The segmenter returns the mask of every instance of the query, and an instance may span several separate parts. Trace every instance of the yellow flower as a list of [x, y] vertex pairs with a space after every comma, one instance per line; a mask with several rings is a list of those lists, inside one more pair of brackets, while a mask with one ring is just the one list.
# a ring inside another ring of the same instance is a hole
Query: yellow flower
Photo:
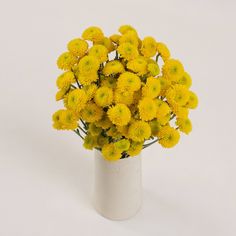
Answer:
[[109, 137], [104, 137], [104, 136], [100, 134], [100, 135], [97, 136], [97, 142], [98, 146], [102, 148], [103, 146], [109, 143]]
[[102, 147], [102, 153], [105, 159], [109, 161], [115, 161], [120, 159], [121, 157], [121, 151], [112, 143], [108, 144], [107, 144]]
[[92, 56], [98, 59], [100, 63], [105, 62], [108, 58], [108, 51], [106, 47], [102, 45], [96, 44], [90, 48], [89, 52], [89, 56]]
[[67, 91], [67, 90], [62, 89], [57, 92], [55, 97], [56, 101], [62, 100], [64, 97]]
[[130, 25], [124, 25], [120, 26], [120, 27], [118, 31], [122, 34], [124, 34], [130, 31], [132, 31], [136, 32], [136, 30]]
[[158, 65], [159, 64], [153, 63], [149, 63], [147, 66], [147, 71], [153, 76], [155, 76], [159, 74], [160, 73], [160, 69]]
[[116, 89], [114, 92], [114, 100], [116, 104], [121, 103], [127, 105], [131, 105], [133, 102], [133, 92], [120, 90], [121, 89]]
[[189, 92], [189, 91], [185, 86], [181, 85], [175, 85], [167, 91], [166, 96], [167, 99], [170, 104], [175, 103], [181, 106], [183, 106], [188, 102], [190, 93]]
[[129, 127], [128, 135], [133, 141], [140, 142], [144, 141], [145, 139], [149, 139], [151, 135], [151, 129], [148, 123], [143, 121], [134, 121]]
[[168, 113], [164, 116], [162, 116], [158, 117], [158, 122], [161, 124], [159, 125], [165, 126], [163, 125], [167, 125], [170, 120], [171, 116], [170, 113]]
[[132, 60], [138, 57], [139, 54], [138, 51], [137, 47], [136, 47], [130, 43], [122, 43], [117, 49], [118, 53], [122, 56], [121, 57], [129, 61], [130, 60]]
[[122, 104], [116, 104], [116, 105], [108, 109], [107, 114], [112, 123], [116, 125], [122, 126], [128, 124], [131, 118], [131, 113], [129, 109], [126, 105]]
[[138, 47], [139, 42], [138, 39], [137, 33], [133, 31], [128, 31], [128, 32], [124, 34], [120, 37], [119, 42], [120, 45], [124, 43], [129, 43], [135, 46], [136, 47]]
[[186, 72], [185, 71], [183, 75], [178, 81], [178, 83], [187, 87], [188, 88], [190, 88], [192, 84], [192, 80], [190, 75]]
[[84, 108], [86, 104], [88, 99], [84, 90], [80, 89], [76, 89], [69, 93], [68, 98], [68, 108], [73, 110], [78, 113], [79, 112]]
[[129, 125], [124, 125], [126, 126], [116, 126], [117, 132], [118, 130], [120, 134], [125, 137], [128, 138], [128, 131]]
[[149, 124], [151, 128], [151, 133], [153, 136], [157, 136], [158, 133], [161, 127], [161, 124], [157, 121], [159, 120], [155, 119], [151, 121], [150, 120]]
[[101, 119], [103, 114], [103, 109], [95, 104], [94, 102], [91, 102], [87, 104], [81, 112], [81, 115], [84, 121], [85, 120], [87, 122], [95, 122]]
[[147, 121], [151, 120], [156, 117], [157, 108], [155, 102], [153, 101], [154, 100], [148, 97], [146, 97], [141, 100], [140, 101], [138, 106], [140, 118], [145, 121]]
[[97, 137], [95, 136], [93, 136], [89, 134], [85, 136], [83, 145], [84, 147], [85, 148], [91, 150], [95, 147], [97, 146]]
[[122, 152], [125, 151], [127, 151], [129, 149], [130, 145], [130, 141], [127, 139], [122, 139], [114, 143], [115, 147]]
[[85, 86], [89, 86], [90, 85], [94, 82], [95, 82], [99, 79], [98, 74], [96, 71], [93, 72], [85, 74], [81, 73], [77, 73], [78, 79], [81, 84]]
[[69, 89], [71, 84], [75, 82], [76, 82], [75, 79], [74, 73], [70, 71], [66, 71], [68, 72], [65, 72], [58, 77], [56, 83], [58, 88], [61, 89], [67, 90]]
[[156, 40], [154, 38], [150, 37], [145, 37], [142, 41], [141, 53], [146, 57], [153, 57], [156, 53], [157, 49], [156, 48]]
[[176, 124], [183, 133], [188, 134], [192, 131], [192, 124], [189, 118], [184, 119], [178, 118], [177, 117]]
[[157, 108], [157, 110], [156, 117], [159, 118], [163, 117], [170, 113], [171, 110], [169, 106], [166, 102], [159, 99], [155, 99], [154, 101], [155, 101]]
[[147, 77], [147, 81], [145, 85], [142, 89], [142, 95], [145, 97], [155, 98], [156, 97], [159, 95], [161, 89], [161, 85], [159, 79], [153, 77], [149, 77], [148, 79]]
[[131, 70], [139, 75], [143, 75], [147, 73], [147, 62], [144, 57], [141, 57], [141, 56], [137, 58], [128, 62], [127, 64], [127, 68]]
[[59, 56], [57, 60], [57, 65], [59, 69], [66, 70], [70, 70], [78, 61], [77, 57], [75, 57], [72, 53], [68, 52], [65, 52]]
[[108, 117], [106, 113], [105, 113], [101, 119], [99, 121], [95, 122], [95, 125], [98, 127], [100, 127], [105, 130], [109, 128], [113, 125], [109, 118]]
[[103, 87], [98, 88], [95, 94], [95, 98], [94, 96], [95, 103], [99, 106], [104, 107], [108, 106], [112, 103], [113, 99], [113, 93], [112, 89], [108, 88], [109, 87], [105, 87], [101, 86]]
[[166, 77], [168, 80], [177, 82], [183, 75], [184, 73], [184, 68], [180, 61], [173, 59], [168, 59], [170, 60], [166, 60], [165, 63], [162, 68], [162, 72], [165, 78]]
[[113, 139], [116, 139], [114, 140], [122, 138], [122, 135], [121, 134], [117, 129], [115, 125], [113, 125], [109, 128], [110, 129], [106, 131], [106, 134]]
[[114, 34], [109, 37], [111, 41], [117, 44], [119, 44], [119, 40], [121, 36], [122, 35], [116, 34]]
[[84, 56], [79, 62], [78, 69], [79, 67], [79, 73], [87, 75], [88, 74], [97, 72], [97, 71], [99, 68], [99, 61], [96, 57], [92, 56]]
[[90, 123], [89, 126], [88, 130], [89, 134], [91, 134], [93, 136], [98, 136], [100, 133], [101, 135], [102, 129], [101, 127], [98, 127], [94, 124], [96, 123]]
[[174, 114], [179, 118], [184, 118], [184, 119], [188, 117], [189, 112], [188, 108], [179, 106], [178, 104], [171, 104], [171, 107]]
[[83, 33], [82, 35], [83, 39], [92, 41], [96, 43], [97, 42], [101, 42], [103, 40], [104, 36], [103, 32], [102, 31], [99, 27], [94, 26], [90, 26], [92, 27], [87, 28]]
[[139, 155], [142, 150], [143, 146], [143, 142], [136, 142], [132, 141], [130, 145], [130, 147], [127, 152], [127, 154], [131, 157], [133, 157]]
[[189, 98], [186, 105], [187, 108], [194, 109], [198, 106], [198, 98], [197, 96], [194, 92], [190, 91], [189, 91]]
[[164, 61], [165, 61], [170, 58], [170, 52], [166, 45], [163, 43], [159, 42], [158, 44], [157, 42], [157, 50], [158, 52], [161, 56], [163, 60]]
[[89, 102], [93, 97], [94, 97], [95, 93], [96, 92], [98, 88], [96, 84], [94, 83], [91, 84], [86, 86], [85, 86], [82, 88], [85, 92], [87, 96]]
[[115, 48], [114, 44], [113, 44], [111, 39], [106, 37], [104, 37], [102, 41], [98, 43], [101, 45], [105, 46], [107, 49], [109, 53], [113, 51]]
[[159, 142], [163, 147], [168, 148], [174, 147], [179, 141], [180, 137], [179, 132], [175, 129], [169, 126], [165, 126], [161, 128], [158, 134]]
[[117, 80], [113, 77], [105, 77], [105, 78], [101, 80], [101, 86], [105, 86], [109, 88], [113, 88], [112, 89], [116, 87], [116, 82]]
[[121, 62], [117, 60], [115, 60], [107, 62], [103, 70], [103, 73], [108, 76], [114, 74], [123, 73], [125, 71], [124, 68], [124, 67]]
[[121, 90], [127, 91], [128, 90], [132, 92], [139, 90], [141, 86], [141, 82], [139, 77], [133, 73], [129, 72], [123, 72], [119, 77], [117, 83], [117, 88]]
[[83, 57], [86, 53], [88, 49], [88, 43], [84, 40], [77, 38], [72, 40], [68, 43], [67, 47], [70, 52], [74, 55], [79, 57]]

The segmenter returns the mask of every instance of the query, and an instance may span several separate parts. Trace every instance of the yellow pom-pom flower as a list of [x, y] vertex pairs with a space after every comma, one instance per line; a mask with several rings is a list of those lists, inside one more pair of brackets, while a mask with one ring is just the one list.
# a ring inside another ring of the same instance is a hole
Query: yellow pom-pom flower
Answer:
[[114, 74], [123, 73], [125, 71], [124, 68], [123, 64], [119, 61], [118, 60], [114, 60], [112, 61], [111, 61], [105, 64], [107, 65], [104, 66], [103, 73], [108, 76], [109, 76], [113, 74], [116, 75]]
[[55, 97], [56, 101], [62, 100], [64, 97], [67, 91], [67, 90], [62, 89], [57, 92]]
[[81, 112], [82, 119], [86, 121], [87, 122], [95, 122], [101, 119], [103, 115], [103, 109], [95, 104], [94, 102], [91, 102], [87, 104], [86, 105], [82, 111]]
[[121, 57], [129, 61], [130, 60], [132, 60], [138, 57], [139, 53], [137, 47], [130, 43], [122, 43], [117, 49], [118, 53], [122, 56]]
[[98, 88], [96, 84], [94, 83], [91, 84], [86, 86], [85, 85], [82, 89], [85, 91], [88, 101], [89, 101], [93, 98]]
[[149, 77], [148, 79], [147, 77], [147, 81], [145, 85], [142, 89], [142, 95], [145, 97], [156, 98], [159, 94], [161, 90], [161, 86], [160, 81], [159, 79], [153, 77]]
[[178, 81], [178, 83], [187, 87], [188, 88], [190, 88], [192, 84], [192, 80], [190, 75], [186, 72], [185, 71], [183, 75]]
[[117, 88], [124, 91], [128, 90], [132, 92], [139, 90], [141, 86], [141, 81], [139, 77], [135, 74], [130, 72], [123, 72], [119, 77], [117, 83]]
[[165, 61], [169, 59], [170, 57], [170, 52], [167, 46], [163, 43], [159, 42], [158, 44], [157, 42], [157, 50], [161, 57], [162, 57], [163, 61]]
[[194, 92], [190, 91], [189, 91], [189, 98], [186, 105], [187, 108], [194, 109], [198, 106], [198, 98], [197, 96]]
[[128, 31], [128, 32], [122, 35], [119, 40], [119, 44], [128, 43], [129, 43], [135, 46], [136, 47], [138, 47], [139, 42], [137, 34], [135, 31]]
[[130, 25], [124, 25], [120, 26], [118, 31], [122, 34], [124, 34], [130, 31], [132, 31], [136, 32], [136, 30]]
[[177, 82], [183, 75], [184, 73], [184, 68], [182, 64], [179, 60], [171, 59], [167, 60], [166, 59], [165, 63], [162, 68], [162, 72], [165, 78], [166, 77], [168, 80]]
[[88, 40], [89, 40], [96, 43], [97, 42], [101, 42], [103, 40], [104, 36], [103, 32], [102, 31], [99, 27], [93, 26], [92, 26], [88, 28], [83, 32], [82, 37], [83, 39]]
[[95, 102], [98, 106], [105, 107], [110, 105], [113, 101], [113, 93], [112, 89], [109, 88], [104, 86], [105, 87], [102, 87], [98, 88], [95, 94], [94, 101], [95, 99]]
[[124, 104], [116, 104], [116, 105], [110, 108], [109, 109], [107, 113], [109, 118], [113, 124], [120, 126], [123, 126], [128, 124], [131, 118], [131, 113], [128, 107]]
[[145, 121], [149, 121], [156, 117], [157, 108], [155, 103], [154, 100], [148, 97], [146, 97], [141, 100], [140, 101], [138, 105], [139, 113], [141, 119]]
[[101, 119], [99, 121], [95, 122], [95, 124], [97, 127], [101, 127], [102, 129], [106, 130], [112, 126], [113, 125], [109, 118], [108, 117], [106, 113], [105, 113]]
[[114, 34], [110, 36], [109, 39], [116, 44], [119, 44], [119, 40], [121, 36], [122, 35], [116, 34]]
[[79, 112], [84, 108], [88, 100], [88, 99], [84, 90], [80, 89], [76, 89], [74, 90], [69, 94], [68, 99], [68, 108], [72, 109], [73, 110], [78, 113]]
[[78, 79], [78, 80], [83, 86], [87, 86], [92, 84], [92, 83], [97, 81], [99, 79], [98, 74], [95, 70], [94, 72], [88, 73], [87, 74], [77, 73]]
[[103, 86], [114, 89], [116, 86], [116, 84], [117, 80], [113, 77], [105, 77], [105, 78], [101, 80], [101, 86]]
[[133, 92], [132, 92], [128, 90], [124, 91], [125, 90], [116, 89], [114, 92], [114, 100], [116, 104], [120, 103], [128, 105], [131, 105], [133, 102]]
[[77, 38], [72, 40], [68, 43], [67, 47], [69, 51], [70, 52], [74, 55], [78, 57], [83, 57], [86, 53], [88, 49], [88, 43], [84, 40]]
[[136, 142], [132, 141], [130, 147], [127, 152], [127, 154], [131, 157], [133, 157], [139, 155], [142, 150], [143, 146], [143, 142]]
[[157, 118], [161, 118], [161, 117], [165, 116], [171, 112], [171, 108], [169, 106], [166, 102], [159, 99], [155, 99], [154, 101], [155, 101], [157, 108], [156, 116]]
[[96, 44], [90, 48], [89, 52], [89, 56], [92, 56], [98, 59], [100, 63], [105, 62], [108, 58], [108, 51], [106, 47], [102, 45], [97, 44], [96, 46]]
[[90, 123], [89, 125], [88, 132], [93, 136], [97, 136], [101, 134], [102, 130], [102, 128], [100, 127], [98, 127], [94, 124], [96, 123]]
[[144, 57], [141, 57], [141, 56], [137, 58], [128, 62], [127, 64], [127, 68], [131, 70], [139, 75], [145, 75], [147, 72], [147, 62]]
[[159, 64], [153, 63], [149, 63], [147, 66], [147, 70], [150, 74], [151, 76], [155, 76], [159, 75], [160, 71], [160, 69], [158, 65]]
[[95, 136], [93, 136], [89, 134], [85, 136], [83, 145], [85, 149], [91, 150], [95, 147], [97, 146], [97, 137]]
[[102, 149], [102, 153], [105, 159], [109, 161], [115, 161], [120, 159], [121, 157], [121, 151], [113, 144], [115, 143], [112, 143], [104, 145]]
[[129, 127], [128, 134], [129, 136], [133, 141], [140, 142], [144, 141], [145, 139], [149, 139], [151, 135], [151, 129], [148, 123], [143, 121], [134, 121]]
[[78, 69], [79, 67], [79, 73], [87, 75], [88, 74], [95, 72], [99, 69], [99, 61], [96, 57], [92, 56], [84, 56], [79, 62]]
[[166, 93], [170, 87], [171, 86], [171, 82], [164, 77], [159, 77], [160, 82], [161, 86], [160, 96], [165, 96], [166, 94]]
[[73, 53], [67, 52], [65, 52], [59, 56], [57, 61], [57, 65], [59, 69], [66, 70], [70, 70], [78, 61], [77, 57], [72, 54]]
[[184, 119], [178, 118], [176, 120], [176, 124], [179, 128], [179, 130], [186, 134], [189, 134], [192, 130], [192, 124], [189, 118]]
[[71, 84], [75, 82], [75, 76], [73, 72], [69, 71], [68, 71], [66, 72], [65, 72], [58, 77], [56, 83], [58, 88], [61, 89], [68, 90], [70, 88]]
[[122, 151], [120, 152], [127, 151], [129, 149], [130, 145], [130, 141], [127, 139], [122, 139], [118, 141], [114, 143], [114, 144], [118, 150]]
[[105, 46], [107, 49], [109, 53], [113, 51], [115, 48], [114, 44], [113, 44], [111, 39], [107, 37], [104, 37], [102, 41], [98, 43], [101, 45]]
[[148, 57], [152, 57], [156, 54], [157, 50], [156, 45], [156, 40], [152, 37], [145, 37], [142, 42], [141, 52], [143, 56]]
[[190, 94], [188, 89], [185, 86], [181, 85], [175, 85], [167, 91], [166, 96], [169, 103], [175, 103], [179, 105], [179, 106], [183, 106], [188, 102]]
[[158, 133], [159, 143], [165, 148], [169, 148], [173, 147], [179, 142], [180, 136], [178, 131], [172, 127], [168, 126], [163, 126]]
[[184, 118], [184, 119], [188, 117], [189, 112], [188, 108], [180, 106], [177, 104], [172, 104], [170, 105], [173, 112], [178, 118]]
[[149, 124], [151, 128], [151, 133], [153, 136], [157, 136], [159, 131], [161, 127], [161, 126], [160, 122], [156, 119], [155, 119], [151, 121], [150, 120]]

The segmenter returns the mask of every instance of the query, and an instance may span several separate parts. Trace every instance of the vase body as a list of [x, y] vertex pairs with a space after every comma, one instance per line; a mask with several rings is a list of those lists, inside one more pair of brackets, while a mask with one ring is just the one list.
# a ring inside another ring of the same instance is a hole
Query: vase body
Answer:
[[113, 220], [122, 220], [127, 219], [135, 215], [140, 208], [142, 200], [142, 187], [141, 164], [141, 155], [134, 157], [121, 159], [113, 162], [105, 160], [102, 155], [100, 151], [95, 151], [94, 170], [93, 202], [94, 206], [98, 213], [107, 218]]

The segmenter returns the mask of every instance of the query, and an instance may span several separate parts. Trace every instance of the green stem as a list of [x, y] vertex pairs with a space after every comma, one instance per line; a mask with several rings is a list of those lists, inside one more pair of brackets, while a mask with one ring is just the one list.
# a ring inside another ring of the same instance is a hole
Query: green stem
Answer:
[[158, 63], [158, 59], [160, 55], [159, 53], [158, 53], [155, 60], [156, 62], [157, 63]]
[[78, 127], [86, 136], [87, 134], [87, 133], [84, 129], [79, 126]]
[[147, 144], [145, 144], [143, 145], [143, 149], [157, 142], [158, 140], [159, 139], [155, 139], [155, 140]]
[[74, 130], [73, 131], [84, 140], [84, 138], [80, 133], [78, 129]]
[[75, 79], [78, 87], [81, 88], [82, 87], [79, 83], [77, 78], [76, 77], [75, 75]]
[[87, 125], [81, 118], [80, 120], [84, 126], [85, 129], [88, 129]]

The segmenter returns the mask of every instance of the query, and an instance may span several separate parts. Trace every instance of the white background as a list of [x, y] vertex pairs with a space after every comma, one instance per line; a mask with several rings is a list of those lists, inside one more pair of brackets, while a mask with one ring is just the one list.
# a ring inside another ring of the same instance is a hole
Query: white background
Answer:
[[[235, 54], [236, 32], [235, 1], [202, 1], [169, 1], [143, 1], [109, 0], [89, 1], [69, 0], [59, 1], [39, 0], [1, 1], [0, 8], [0, 78], [1, 82], [0, 105], [0, 236], [34, 236], [111, 235], [186, 236], [236, 236], [236, 170], [235, 133], [236, 69]], [[184, 64], [187, 71], [192, 75], [193, 83], [192, 89], [199, 95], [199, 108], [190, 114], [194, 126], [193, 131], [188, 137], [183, 136], [178, 146], [170, 150], [164, 150], [156, 144], [143, 152], [143, 188], [144, 200], [142, 210], [129, 221], [115, 222], [104, 219], [94, 211], [90, 201], [90, 196], [93, 177], [93, 153], [83, 149], [81, 142], [72, 132], [56, 132], [51, 127], [51, 114], [61, 106], [54, 101], [56, 76], [60, 73], [55, 64], [58, 55], [66, 49], [66, 43], [74, 37], [79, 37], [86, 26], [97, 25], [102, 27], [107, 36], [115, 32], [121, 24], [130, 24], [136, 27], [141, 37], [151, 35], [168, 45], [174, 58], [180, 59]]]

